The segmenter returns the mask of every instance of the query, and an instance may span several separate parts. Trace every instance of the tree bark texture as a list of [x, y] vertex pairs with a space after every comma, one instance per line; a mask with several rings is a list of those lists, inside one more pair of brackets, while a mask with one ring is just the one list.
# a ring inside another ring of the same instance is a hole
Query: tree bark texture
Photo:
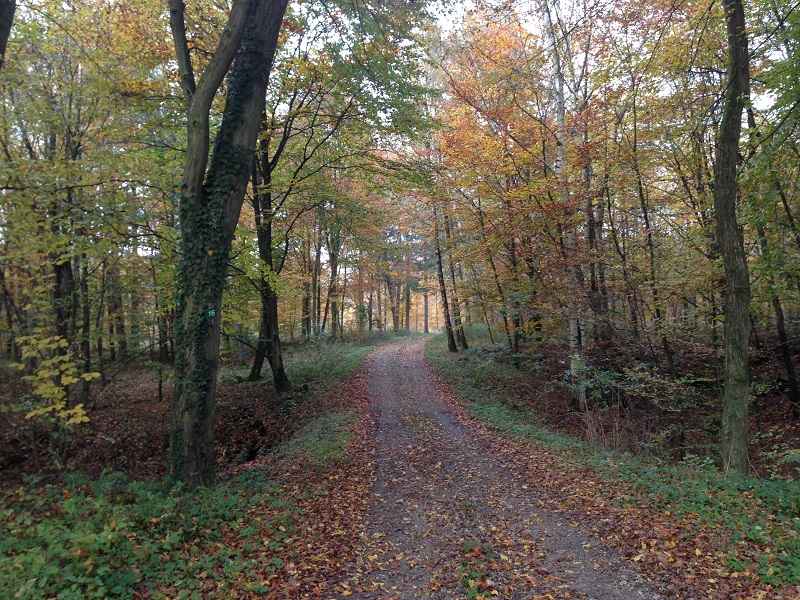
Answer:
[[[214, 480], [214, 412], [219, 349], [222, 297], [231, 245], [250, 175], [257, 135], [265, 101], [265, 94], [280, 29], [288, 0], [234, 0], [226, 26], [214, 55], [196, 85], [190, 60], [184, 21], [184, 6], [181, 0], [169, 0], [170, 18], [182, 86], [187, 103], [187, 153], [180, 200], [181, 256], [177, 272], [178, 292], [175, 325], [176, 345], [175, 388], [171, 409], [169, 476], [190, 486], [211, 484]], [[209, 114], [214, 97], [229, 70], [226, 103], [213, 149], [210, 153]]]
[[16, 8], [16, 0], [0, 0], [0, 69], [3, 65], [8, 41], [13, 23], [13, 20]]
[[721, 447], [723, 471], [727, 472], [732, 470], [747, 475], [749, 470], [748, 445], [748, 413], [750, 378], [748, 356], [748, 347], [751, 324], [749, 314], [751, 296], [748, 269], [742, 231], [737, 222], [737, 168], [743, 111], [749, 96], [749, 61], [744, 9], [742, 0], [724, 0], [729, 55], [728, 72], [723, 115], [717, 137], [714, 182], [714, 198], [719, 248], [723, 261], [725, 279], [724, 310], [724, 380]]

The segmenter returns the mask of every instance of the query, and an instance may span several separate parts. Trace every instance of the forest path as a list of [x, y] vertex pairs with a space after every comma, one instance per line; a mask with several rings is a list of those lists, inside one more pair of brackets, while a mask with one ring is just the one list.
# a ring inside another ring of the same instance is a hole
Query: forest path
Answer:
[[377, 481], [371, 493], [373, 502], [357, 548], [357, 560], [346, 567], [347, 578], [338, 585], [339, 596], [368, 599], [399, 598], [525, 598], [586, 598], [605, 600], [660, 597], [640, 577], [580, 526], [540, 507], [540, 492], [510, 458], [497, 451], [487, 452], [486, 438], [458, 419], [444, 401], [421, 351], [427, 339], [418, 338], [390, 344], [373, 353], [367, 367], [368, 390], [376, 422]]

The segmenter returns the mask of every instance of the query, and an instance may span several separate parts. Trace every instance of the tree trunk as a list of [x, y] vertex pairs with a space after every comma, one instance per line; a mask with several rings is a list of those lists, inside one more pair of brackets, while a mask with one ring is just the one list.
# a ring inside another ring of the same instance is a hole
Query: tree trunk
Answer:
[[[196, 86], [184, 24], [184, 6], [182, 0], [169, 0], [170, 17], [182, 87], [187, 103], [187, 152], [180, 199], [181, 257], [177, 271], [177, 287], [175, 388], [171, 408], [169, 476], [190, 486], [212, 484], [215, 476], [214, 441], [214, 415], [219, 349], [222, 299], [230, 251], [250, 175], [257, 135], [265, 102], [265, 94], [287, 0], [234, 0], [217, 49]], [[210, 110], [216, 93], [229, 70], [226, 103], [210, 157]]]
[[395, 333], [399, 331], [398, 301], [396, 297], [396, 286], [390, 274], [386, 272], [385, 277], [389, 302], [389, 307], [392, 317], [392, 329]]
[[313, 307], [312, 311], [313, 321], [313, 331], [315, 336], [319, 335], [321, 330], [320, 326], [321, 322], [321, 287], [320, 283], [321, 271], [321, 261], [322, 243], [317, 235], [312, 277], [312, 297]]
[[441, 301], [448, 344], [448, 350], [451, 352], [458, 352], [454, 335], [451, 323], [444, 276], [440, 236], [439, 220], [436, 208], [435, 200], [434, 202], [435, 243], [435, 248], [437, 263], [437, 271], [441, 296]]
[[[776, 328], [779, 339], [779, 349], [787, 374], [790, 397], [791, 414], [794, 420], [800, 419], [800, 390], [798, 386], [797, 378], [785, 324], [785, 317], [782, 304], [778, 295], [774, 290], [775, 286], [775, 280], [770, 274], [767, 279], [770, 290], [771, 301], [776, 319]], [[762, 254], [766, 255], [768, 251], [768, 240], [763, 226], [759, 225], [757, 230]]]
[[737, 167], [743, 108], [749, 97], [749, 62], [743, 0], [724, 0], [729, 49], [728, 73], [723, 115], [717, 138], [714, 180], [714, 195], [718, 242], [723, 260], [725, 279], [724, 292], [724, 384], [722, 418], [722, 463], [724, 472], [734, 470], [746, 476], [749, 471], [748, 442], [748, 412], [750, 377], [748, 361], [750, 291], [749, 276], [742, 231], [737, 222], [736, 210], [737, 196]]
[[0, 0], [0, 69], [3, 65], [7, 44], [13, 23], [13, 19], [16, 8], [16, 4], [15, 0]]
[[468, 346], [460, 313], [460, 307], [457, 293], [456, 278], [451, 248], [452, 248], [451, 229], [449, 216], [445, 215], [444, 219], [445, 233], [448, 249], [448, 256], [449, 268], [453, 293], [452, 299], [454, 328], [457, 340], [462, 350], [467, 350]]
[[272, 196], [270, 188], [271, 178], [271, 171], [266, 149], [262, 148], [261, 161], [254, 160], [252, 175], [253, 190], [252, 201], [257, 237], [259, 256], [267, 272], [259, 281], [259, 292], [261, 300], [261, 319], [259, 329], [259, 336], [253, 364], [248, 379], [254, 381], [260, 379], [264, 358], [269, 362], [276, 391], [280, 393], [287, 391], [291, 386], [283, 364], [279, 329], [278, 298], [270, 279], [276, 272], [273, 260], [272, 225]]
[[385, 328], [383, 312], [382, 295], [382, 285], [379, 280], [376, 291], [377, 310], [377, 314], [378, 330], [384, 330]]
[[429, 333], [429, 295], [426, 291], [423, 296], [424, 300], [424, 333], [427, 334]]
[[411, 301], [411, 284], [407, 281], [405, 285], [405, 331], [408, 332], [410, 331], [410, 323]]
[[306, 236], [304, 240], [303, 249], [303, 292], [301, 313], [302, 327], [302, 335], [307, 338], [311, 336], [312, 328], [312, 282], [309, 278], [313, 269], [313, 265], [311, 259], [311, 243], [310, 236]]
[[338, 292], [337, 286], [339, 253], [341, 246], [341, 241], [340, 232], [329, 234], [327, 242], [329, 259], [330, 275], [328, 290], [321, 327], [322, 331], [326, 330], [327, 321], [332, 302], [333, 304], [333, 312], [331, 320], [331, 329], [334, 339], [337, 335], [336, 326], [337, 313], [336, 300]]
[[[566, 273], [568, 304], [568, 335], [570, 354], [570, 369], [575, 399], [581, 410], [586, 410], [586, 389], [584, 371], [584, 361], [578, 305], [578, 291], [579, 267], [576, 261], [576, 246], [575, 231], [572, 225], [568, 225], [562, 232]], [[553, 93], [555, 98], [557, 127], [556, 132], [556, 155], [552, 170], [557, 177], [561, 203], [566, 206], [571, 203], [567, 178], [564, 170], [566, 143], [566, 131], [565, 82], [554, 24], [551, 15], [548, 0], [540, 0], [541, 10], [545, 23], [545, 36], [548, 44], [554, 79]]]
[[[371, 289], [370, 290], [368, 297], [367, 319], [368, 321], [368, 330], [369, 332], [373, 331], [373, 293]], [[369, 281], [372, 282], [371, 276]], [[372, 283], [369, 284], [372, 285]]]
[[[89, 300], [88, 276], [88, 260], [83, 252], [80, 258], [80, 297], [82, 314], [81, 327], [80, 348], [82, 360], [82, 373], [86, 374], [90, 373], [92, 368], [91, 357], [91, 308]], [[89, 401], [90, 389], [90, 379], [82, 377], [79, 402], [87, 405]]]
[[266, 286], [262, 293], [262, 308], [259, 333], [259, 338], [256, 348], [254, 360], [248, 380], [253, 381], [260, 379], [264, 359], [266, 358], [271, 368], [275, 388], [277, 393], [283, 393], [291, 389], [290, 381], [286, 373], [282, 357], [278, 323], [278, 298], [268, 283], [263, 282]]

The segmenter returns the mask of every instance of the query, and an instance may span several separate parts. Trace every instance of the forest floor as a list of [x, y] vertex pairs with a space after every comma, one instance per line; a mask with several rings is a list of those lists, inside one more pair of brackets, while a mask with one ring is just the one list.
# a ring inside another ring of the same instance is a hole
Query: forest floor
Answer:
[[[165, 453], [165, 402], [156, 402], [155, 387], [134, 374], [106, 387], [95, 401], [90, 430], [77, 440], [72, 471], [26, 479], [21, 458], [6, 463], [0, 478], [0, 597], [128, 598], [409, 599], [418, 598], [484, 600], [495, 598], [546, 600], [587, 598], [800, 599], [800, 522], [796, 481], [725, 480], [713, 468], [660, 466], [548, 433], [525, 402], [501, 387], [503, 365], [480, 355], [450, 354], [426, 338], [411, 337], [374, 347], [336, 343], [296, 349], [294, 380], [308, 391], [280, 399], [263, 383], [248, 383], [231, 373], [221, 386], [217, 448], [219, 481], [213, 489], [185, 490], [160, 482]], [[508, 366], [510, 389], [537, 395], [533, 379], [520, 387], [520, 370]], [[4, 442], [7, 457], [24, 456], [23, 445]]]

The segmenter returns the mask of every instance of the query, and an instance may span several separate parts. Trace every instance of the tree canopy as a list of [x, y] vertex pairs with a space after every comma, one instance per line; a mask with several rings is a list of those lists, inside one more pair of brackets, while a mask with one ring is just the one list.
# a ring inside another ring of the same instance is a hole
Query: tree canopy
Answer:
[[[359, 336], [374, 329], [448, 331], [450, 351], [469, 351], [470, 325], [484, 323], [496, 351], [522, 370], [534, 358], [553, 351], [565, 363], [559, 384], [569, 389], [570, 410], [585, 414], [608, 407], [609, 388], [646, 401], [660, 434], [682, 456], [692, 448], [713, 447], [723, 468], [748, 472], [748, 414], [766, 388], [780, 391], [788, 418], [800, 419], [797, 376], [800, 236], [798, 65], [800, 18], [795, 8], [766, 0], [705, 2], [478, 1], [468, 9], [397, 0], [235, 0], [229, 3], [140, 0], [42, 1], [0, 5], [0, 307], [4, 357], [35, 387], [24, 412], [51, 419], [67, 461], [66, 441], [90, 414], [91, 391], [122, 365], [140, 361], [156, 367], [160, 383], [173, 382], [170, 474], [192, 486], [214, 481], [213, 420], [219, 360], [247, 361], [250, 380], [260, 379], [266, 359], [279, 392], [292, 393], [281, 343]], [[693, 429], [694, 413], [716, 414], [713, 431]], [[751, 389], [750, 367], [761, 366]]]

